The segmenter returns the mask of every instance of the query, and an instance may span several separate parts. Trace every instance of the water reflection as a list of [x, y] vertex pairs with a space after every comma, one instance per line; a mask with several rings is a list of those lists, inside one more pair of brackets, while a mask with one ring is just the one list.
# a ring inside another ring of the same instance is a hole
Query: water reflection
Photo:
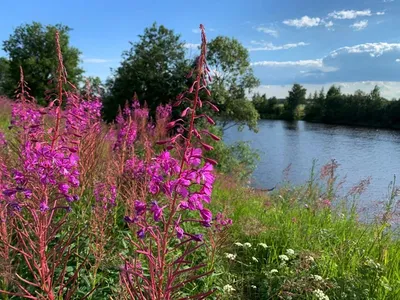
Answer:
[[317, 159], [317, 168], [335, 158], [340, 165], [338, 169], [339, 174], [342, 178], [348, 176], [343, 189], [349, 189], [363, 179], [371, 176], [372, 180], [368, 190], [364, 195], [364, 199], [375, 201], [385, 198], [387, 193], [387, 187], [394, 174], [400, 175], [400, 131], [355, 127], [310, 123], [301, 121], [289, 122], [269, 120], [260, 121], [258, 134], [245, 130], [239, 133], [234, 127], [227, 131], [224, 138], [226, 142], [231, 143], [235, 141], [249, 141], [254, 148], [260, 151], [261, 160], [253, 177], [254, 186], [262, 188], [268, 188], [283, 180], [282, 172], [290, 163], [292, 168], [288, 178], [295, 184], [302, 184], [308, 179], [313, 159]]

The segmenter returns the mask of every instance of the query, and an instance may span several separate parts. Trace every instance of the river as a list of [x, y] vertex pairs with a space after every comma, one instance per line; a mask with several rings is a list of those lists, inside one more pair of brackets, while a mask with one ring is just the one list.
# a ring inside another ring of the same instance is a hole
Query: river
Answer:
[[[246, 129], [240, 132], [234, 127], [227, 130], [224, 137], [224, 141], [229, 144], [238, 141], [249, 141], [252, 147], [260, 152], [260, 160], [252, 178], [252, 185], [257, 188], [269, 188], [281, 184], [284, 178], [283, 170], [291, 164], [288, 178], [292, 184], [303, 184], [308, 180], [313, 160], [317, 159], [317, 170], [332, 159], [336, 159], [339, 164], [338, 171], [339, 178], [346, 179], [342, 191], [343, 195], [361, 180], [371, 176], [371, 182], [366, 192], [362, 195], [361, 200], [364, 204], [373, 203], [386, 199], [388, 194], [388, 186], [394, 175], [400, 175], [400, 131], [370, 128], [320, 124], [301, 121], [290, 122], [275, 120], [260, 120], [259, 125], [259, 132], [255, 133]], [[398, 181], [400, 185], [400, 176]]]

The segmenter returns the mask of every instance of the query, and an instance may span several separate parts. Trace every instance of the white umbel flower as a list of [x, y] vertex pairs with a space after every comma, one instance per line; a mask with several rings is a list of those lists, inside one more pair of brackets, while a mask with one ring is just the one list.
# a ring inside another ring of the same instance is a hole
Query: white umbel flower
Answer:
[[281, 254], [283, 255], [279, 255], [279, 259], [283, 261], [289, 261], [289, 257], [287, 255]]
[[268, 247], [267, 244], [263, 243], [261, 243], [257, 244], [265, 249], [269, 248]]
[[235, 291], [237, 291], [230, 285], [228, 284], [223, 287], [223, 291], [226, 293], [231, 293]]
[[316, 281], [323, 281], [323, 277], [322, 277], [318, 275], [311, 275], [311, 278], [315, 280]]
[[295, 253], [293, 249], [287, 249], [286, 252], [287, 255], [290, 256], [294, 255]]
[[318, 300], [329, 300], [329, 297], [326, 295], [325, 295], [323, 291], [319, 289], [313, 291], [314, 296], [316, 296]]
[[225, 254], [226, 258], [228, 258], [230, 260], [235, 260], [237, 255], [236, 254], [226, 253]]

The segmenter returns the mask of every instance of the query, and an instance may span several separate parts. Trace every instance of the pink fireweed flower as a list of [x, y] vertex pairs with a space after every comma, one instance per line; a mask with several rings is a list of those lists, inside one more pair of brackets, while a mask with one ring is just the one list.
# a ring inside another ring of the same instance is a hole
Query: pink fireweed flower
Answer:
[[213, 223], [214, 223], [215, 228], [217, 231], [221, 231], [228, 227], [232, 225], [232, 220], [228, 218], [226, 218], [220, 211], [216, 216]]
[[202, 150], [199, 148], [191, 148], [186, 152], [185, 157], [186, 160], [191, 166], [195, 167], [199, 165], [200, 165], [202, 156]]
[[143, 201], [136, 200], [134, 203], [134, 207], [137, 215], [140, 216], [144, 214], [147, 208], [147, 207], [146, 203], [142, 202]]
[[2, 147], [6, 145], [7, 143], [7, 141], [5, 137], [4, 133], [0, 132], [0, 147]]
[[96, 202], [100, 203], [103, 207], [104, 209], [108, 209], [113, 206], [115, 206], [116, 199], [117, 195], [117, 190], [115, 185], [111, 185], [103, 183], [99, 183], [95, 186], [94, 193]]
[[184, 230], [180, 227], [179, 222], [180, 221], [176, 221], [175, 224], [175, 228], [176, 234], [178, 239], [182, 239], [184, 236]]
[[65, 195], [68, 194], [70, 187], [68, 184], [64, 183], [60, 183], [58, 186], [58, 188], [60, 192], [61, 193]]
[[167, 207], [167, 206], [160, 207], [156, 201], [153, 201], [152, 204], [150, 211], [154, 214], [154, 221], [158, 221], [162, 218], [163, 214], [163, 209]]
[[157, 120], [166, 119], [170, 118], [171, 116], [172, 110], [172, 106], [168, 104], [164, 106], [163, 105], [159, 105], [156, 110], [156, 112]]
[[39, 208], [41, 212], [45, 212], [49, 210], [49, 207], [47, 203], [43, 201], [40, 203], [40, 204]]
[[203, 221], [207, 222], [211, 222], [212, 218], [212, 214], [210, 210], [206, 209], [201, 209], [200, 212], [201, 218], [202, 216]]
[[146, 233], [146, 229], [143, 228], [137, 231], [137, 237], [140, 239], [144, 239]]

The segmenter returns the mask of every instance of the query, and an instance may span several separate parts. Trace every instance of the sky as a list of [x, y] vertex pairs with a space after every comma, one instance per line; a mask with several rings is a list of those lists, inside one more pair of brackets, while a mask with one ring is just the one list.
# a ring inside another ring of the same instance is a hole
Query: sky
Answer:
[[[65, 1], [43, 0], [20, 0], [16, 2], [5, 0], [0, 0], [2, 12], [0, 20], [0, 41], [6, 40], [16, 27], [22, 24], [37, 21], [47, 25], [61, 23], [72, 28], [70, 43], [82, 51], [82, 64], [87, 76], [98, 76], [103, 80], [112, 74], [110, 69], [119, 67], [122, 52], [130, 48], [129, 42], [136, 42], [140, 33], [154, 22], [172, 29], [181, 35], [187, 46], [188, 56], [193, 55], [200, 40], [199, 23], [205, 24], [208, 40], [220, 35], [233, 37], [239, 40], [249, 51], [251, 61], [255, 74], [261, 80], [261, 85], [257, 90], [270, 96], [285, 97], [293, 82], [302, 84], [311, 92], [337, 83], [345, 93], [350, 93], [358, 89], [369, 91], [377, 84], [381, 89], [382, 95], [388, 98], [400, 98], [400, 4], [400, 0], [281, 0], [277, 1], [261, 0], [203, 0], [199, 1], [177, 0], [95, 0], [73, 0]], [[0, 49], [0, 56], [5, 55]]]

